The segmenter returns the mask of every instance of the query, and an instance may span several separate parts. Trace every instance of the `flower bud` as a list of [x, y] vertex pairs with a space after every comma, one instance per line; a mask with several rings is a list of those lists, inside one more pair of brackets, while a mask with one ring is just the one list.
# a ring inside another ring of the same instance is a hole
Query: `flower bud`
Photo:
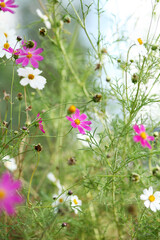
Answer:
[[26, 126], [24, 126], [23, 125], [22, 130], [27, 131], [28, 130]]
[[3, 123], [3, 124], [7, 129], [9, 125], [9, 123], [4, 120]]
[[121, 59], [117, 59], [117, 62], [120, 63], [121, 61]]
[[72, 195], [73, 193], [70, 189], [68, 192], [68, 195]]
[[101, 51], [102, 54], [107, 54], [107, 50], [104, 48], [102, 48]]
[[106, 82], [110, 82], [111, 80], [111, 79], [108, 75], [106, 78]]
[[132, 79], [132, 83], [136, 84], [138, 81], [139, 77], [135, 72], [132, 76], [131, 81]]
[[133, 63], [135, 61], [132, 59], [130, 59], [130, 62]]
[[156, 178], [160, 178], [160, 167], [157, 165], [156, 167], [152, 169], [152, 175], [158, 177]]
[[28, 40], [26, 44], [25, 42], [25, 46], [28, 48], [33, 48], [34, 46], [34, 42], [32, 40]]
[[156, 139], [157, 138], [159, 137], [159, 132], [154, 132], [153, 135]]
[[76, 160], [75, 157], [70, 157], [68, 160], [68, 165], [75, 165], [76, 164]]
[[157, 45], [152, 45], [151, 49], [154, 51], [156, 51], [158, 47]]
[[34, 147], [37, 152], [41, 152], [42, 151], [42, 147], [41, 144], [37, 144], [39, 145], [35, 145], [35, 147]]
[[64, 15], [63, 18], [63, 22], [66, 23], [70, 23], [71, 21], [71, 17], [68, 15]]
[[14, 133], [16, 136], [18, 133], [18, 131], [15, 130]]
[[64, 222], [64, 224], [63, 222], [61, 226], [63, 227], [67, 227], [67, 223]]
[[102, 95], [100, 94], [95, 94], [97, 95], [93, 96], [92, 100], [95, 102], [100, 102], [102, 97]]
[[100, 69], [101, 68], [101, 64], [99, 62], [97, 65], [96, 63], [95, 71]]
[[135, 182], [139, 182], [140, 180], [140, 175], [136, 173], [132, 173], [130, 177], [131, 179], [131, 181]]
[[47, 29], [44, 27], [42, 28], [40, 28], [39, 31], [40, 36], [44, 37], [44, 35], [45, 37], [47, 33]]
[[3, 99], [6, 101], [8, 101], [10, 98], [10, 94], [8, 94], [4, 89], [3, 93], [4, 95]]
[[17, 40], [18, 42], [22, 40], [22, 37], [18, 36], [17, 35]]
[[73, 105], [71, 105], [68, 109], [68, 113], [70, 114], [75, 112], [76, 111], [76, 107]]
[[23, 94], [19, 92], [17, 95], [18, 100], [21, 101], [23, 98]]

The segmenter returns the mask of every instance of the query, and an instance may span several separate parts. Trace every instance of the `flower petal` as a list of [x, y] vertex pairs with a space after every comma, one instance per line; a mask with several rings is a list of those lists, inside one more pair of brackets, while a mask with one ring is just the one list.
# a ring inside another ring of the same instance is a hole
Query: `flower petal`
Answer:
[[136, 133], [140, 134], [140, 130], [137, 124], [136, 123], [133, 127], [133, 129], [134, 129]]
[[140, 131], [143, 132], [145, 132], [145, 128], [144, 125], [141, 125], [140, 127]]
[[85, 134], [85, 132], [82, 127], [81, 128], [78, 124], [78, 129], [81, 134]]
[[144, 203], [145, 207], [148, 208], [149, 208], [150, 204], [150, 201], [148, 200], [147, 199]]
[[141, 136], [137, 135], [133, 137], [133, 140], [136, 142], [140, 142], [142, 140]]
[[86, 119], [87, 117], [87, 115], [83, 113], [83, 115], [82, 113], [79, 117], [79, 121], [80, 119], [81, 121]]
[[154, 137], [153, 136], [149, 136], [148, 135], [147, 140], [152, 141], [154, 141]]
[[148, 196], [143, 194], [140, 196], [141, 201], [142, 200], [147, 200], [148, 198]]

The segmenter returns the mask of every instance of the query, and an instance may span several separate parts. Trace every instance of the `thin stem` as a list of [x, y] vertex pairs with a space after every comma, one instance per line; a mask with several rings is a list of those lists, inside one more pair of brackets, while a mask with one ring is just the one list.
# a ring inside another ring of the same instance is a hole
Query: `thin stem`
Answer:
[[13, 116], [11, 115], [13, 115], [12, 111], [13, 113], [13, 106], [12, 108], [13, 102], [13, 92], [14, 78], [14, 69], [15, 65], [13, 64], [12, 78], [11, 87], [11, 102], [10, 113], [10, 117], [11, 131], [11, 136], [12, 134], [12, 120]]

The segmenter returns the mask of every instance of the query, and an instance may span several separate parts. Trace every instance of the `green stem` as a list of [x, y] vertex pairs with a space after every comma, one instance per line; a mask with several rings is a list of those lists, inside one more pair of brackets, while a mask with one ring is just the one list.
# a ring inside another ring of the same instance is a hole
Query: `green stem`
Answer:
[[10, 113], [10, 117], [11, 131], [11, 136], [12, 134], [12, 121], [13, 115], [12, 117], [13, 112], [12, 114], [13, 110], [13, 106], [12, 108], [13, 102], [13, 92], [14, 78], [14, 63], [13, 66], [12, 76], [11, 89], [11, 104]]

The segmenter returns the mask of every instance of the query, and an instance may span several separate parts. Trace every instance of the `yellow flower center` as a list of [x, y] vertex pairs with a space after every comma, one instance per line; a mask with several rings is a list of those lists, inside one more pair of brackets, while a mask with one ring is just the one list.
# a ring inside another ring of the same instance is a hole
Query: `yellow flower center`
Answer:
[[0, 200], [3, 200], [5, 198], [6, 194], [6, 192], [2, 189], [0, 189]]
[[3, 2], [1, 2], [0, 5], [0, 7], [5, 7], [7, 5]]
[[62, 197], [61, 199], [60, 197], [59, 202], [62, 203], [63, 201]]
[[9, 43], [5, 43], [4, 46], [5, 49], [8, 49], [10, 47]]
[[78, 203], [76, 199], [74, 199], [73, 201], [77, 206]]
[[76, 107], [73, 105], [71, 105], [68, 110], [70, 113], [74, 113], [76, 111]]
[[144, 140], [145, 138], [146, 140], [147, 136], [145, 132], [141, 132], [140, 135]]
[[5, 32], [4, 34], [7, 39], [8, 35], [7, 32], [6, 34]]
[[34, 79], [34, 75], [33, 74], [29, 74], [28, 77], [28, 79], [33, 80]]
[[74, 120], [74, 121], [78, 126], [80, 124], [80, 120], [78, 119]]
[[29, 51], [27, 57], [27, 58], [31, 58], [32, 56], [32, 55]]
[[137, 40], [140, 45], [144, 44], [143, 43], [142, 39], [140, 38], [137, 39]]
[[154, 195], [150, 195], [149, 197], [149, 201], [152, 202], [156, 199], [155, 198]]

